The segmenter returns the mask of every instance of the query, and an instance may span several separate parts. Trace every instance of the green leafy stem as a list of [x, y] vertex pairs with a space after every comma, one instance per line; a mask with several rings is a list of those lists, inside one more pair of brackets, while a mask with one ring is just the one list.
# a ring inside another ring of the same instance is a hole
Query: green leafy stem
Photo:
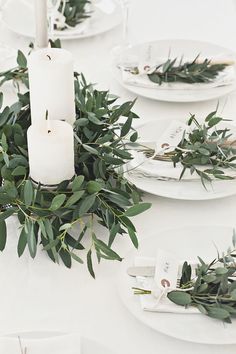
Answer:
[[[218, 74], [224, 70], [228, 66], [233, 64], [229, 62], [214, 63], [209, 59], [204, 59], [203, 61], [199, 61], [199, 54], [193, 61], [189, 62], [183, 62], [183, 57], [178, 64], [178, 58], [170, 59], [163, 63], [156, 66], [151, 72], [147, 74], [149, 80], [159, 85], [163, 83], [170, 83], [179, 82], [191, 84], [196, 83], [206, 83], [210, 82], [216, 78]], [[136, 66], [136, 68], [129, 69], [132, 74], [139, 74], [139, 70]]]
[[185, 131], [181, 140], [177, 147], [170, 151], [155, 155], [155, 151], [152, 149], [143, 147], [139, 150], [144, 153], [149, 158], [173, 163], [174, 168], [180, 163], [183, 167], [183, 168], [179, 178], [182, 179], [187, 169], [191, 174], [195, 173], [200, 177], [203, 184], [206, 188], [206, 182], [211, 182], [213, 178], [223, 180], [229, 180], [235, 178], [227, 174], [227, 170], [236, 170], [236, 166], [235, 162], [236, 158], [236, 150], [235, 139], [232, 139], [232, 133], [229, 128], [223, 128], [220, 124], [228, 120], [217, 116], [217, 110], [207, 115], [207, 116], [202, 124], [196, 119], [195, 115], [191, 115], [191, 116], [187, 123], [190, 128], [190, 132]]
[[[232, 319], [236, 314], [236, 282], [235, 278], [236, 266], [236, 236], [234, 231], [233, 240], [233, 246], [220, 256], [218, 251], [216, 258], [209, 263], [205, 262], [199, 257], [198, 258], [199, 262], [195, 270], [195, 274], [192, 276], [192, 266], [186, 262], [183, 264], [180, 284], [180, 288], [169, 292], [167, 295], [168, 299], [177, 305], [186, 307], [187, 308], [192, 306], [197, 308], [201, 313], [210, 317], [226, 322], [231, 323]], [[135, 294], [142, 295], [150, 295], [153, 291], [139, 288], [134, 288]]]

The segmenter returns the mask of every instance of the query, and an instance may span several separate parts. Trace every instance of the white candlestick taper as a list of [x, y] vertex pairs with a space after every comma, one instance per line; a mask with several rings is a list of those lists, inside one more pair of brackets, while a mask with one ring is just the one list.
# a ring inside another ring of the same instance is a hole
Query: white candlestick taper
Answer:
[[57, 185], [63, 181], [72, 179], [75, 173], [74, 162], [74, 140], [73, 129], [71, 125], [65, 122], [57, 120], [50, 121], [47, 123], [44, 116], [44, 129], [40, 130], [35, 126], [31, 125], [27, 131], [28, 149], [29, 158], [30, 178], [37, 183], [49, 186]]
[[45, 48], [32, 52], [28, 59], [30, 97], [31, 115], [32, 125], [42, 126], [44, 123], [46, 110], [48, 112], [51, 120], [64, 120], [73, 125], [75, 118], [75, 103], [74, 84], [73, 59], [71, 53], [63, 49], [53, 48]]
[[37, 48], [46, 48], [48, 45], [48, 30], [47, 9], [47, 0], [34, 0], [35, 2], [35, 34], [36, 32], [35, 43]]

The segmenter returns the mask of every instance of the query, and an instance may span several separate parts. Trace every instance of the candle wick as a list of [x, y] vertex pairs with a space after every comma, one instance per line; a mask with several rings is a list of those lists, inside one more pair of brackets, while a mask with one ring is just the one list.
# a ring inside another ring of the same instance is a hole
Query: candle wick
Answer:
[[52, 60], [50, 55], [45, 55], [50, 59], [48, 60]]
[[46, 118], [45, 116], [47, 124], [47, 128], [48, 134], [51, 133], [50, 127], [50, 123], [48, 115], [48, 110], [46, 110]]

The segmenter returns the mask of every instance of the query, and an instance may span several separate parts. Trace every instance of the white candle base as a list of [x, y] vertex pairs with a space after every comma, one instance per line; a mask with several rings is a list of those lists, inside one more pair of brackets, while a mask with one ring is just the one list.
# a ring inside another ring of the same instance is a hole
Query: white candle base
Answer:
[[[34, 186], [35, 187], [37, 188], [39, 185], [41, 189], [46, 190], [56, 190], [60, 184], [61, 183], [50, 185], [46, 185], [39, 182], [37, 182], [30, 177], [32, 176], [29, 176], [29, 178]], [[75, 174], [69, 181], [68, 187], [70, 186], [72, 181], [75, 176]]]
[[29, 161], [30, 171], [30, 176], [32, 180], [43, 185], [54, 186], [59, 184], [65, 180], [71, 180], [75, 174], [74, 159], [74, 136], [72, 127], [68, 123], [56, 120], [49, 122], [48, 128], [46, 120], [44, 130], [41, 130], [36, 126], [31, 125], [27, 132]]

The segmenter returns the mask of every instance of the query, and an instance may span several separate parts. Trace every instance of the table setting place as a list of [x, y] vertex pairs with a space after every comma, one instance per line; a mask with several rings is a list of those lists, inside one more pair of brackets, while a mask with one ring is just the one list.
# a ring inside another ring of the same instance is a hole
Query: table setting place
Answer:
[[[0, 354], [112, 354], [171, 353], [234, 354], [236, 349], [236, 222], [235, 213], [236, 191], [236, 125], [235, 121], [236, 63], [236, 0], [227, 0], [224, 5], [220, 1], [210, 0], [188, 8], [187, 0], [175, 1], [150, 0], [150, 4], [143, 4], [141, 0], [1, 0], [0, 5], [1, 26], [0, 61], [0, 272], [1, 293]], [[192, 29], [184, 26], [184, 19], [192, 23]], [[168, 26], [173, 19], [172, 36]], [[224, 26], [230, 30], [223, 37]], [[202, 30], [198, 14], [202, 14]]]

